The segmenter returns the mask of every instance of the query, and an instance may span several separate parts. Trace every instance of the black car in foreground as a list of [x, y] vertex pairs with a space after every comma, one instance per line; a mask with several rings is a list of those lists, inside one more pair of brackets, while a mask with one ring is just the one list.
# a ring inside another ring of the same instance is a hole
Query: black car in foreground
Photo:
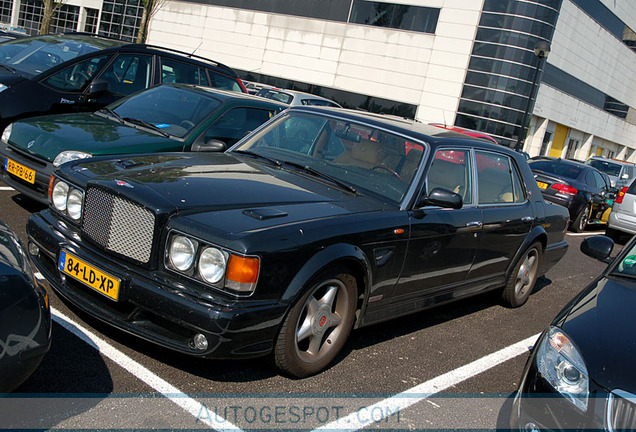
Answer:
[[[522, 431], [568, 431], [577, 430], [632, 431], [636, 429], [636, 327], [633, 310], [636, 305], [636, 237], [609, 264], [607, 269], [565, 307], [539, 339], [527, 363], [518, 392], [515, 397], [511, 428]], [[580, 249], [588, 255], [606, 262], [613, 248], [613, 241], [603, 235], [585, 239]]]
[[571, 160], [543, 157], [531, 158], [528, 162], [545, 200], [568, 208], [571, 222], [571, 230], [575, 232], [583, 232], [589, 224], [606, 223], [605, 213], [610, 209], [616, 192], [609, 182], [607, 177], [591, 166]]
[[51, 319], [47, 289], [36, 280], [27, 254], [18, 238], [4, 222], [0, 222], [0, 393], [6, 393], [15, 389], [34, 372], [49, 349], [51, 341]]
[[515, 307], [526, 302], [538, 277], [566, 254], [567, 209], [544, 201], [524, 157], [510, 149], [416, 122], [330, 108], [291, 107], [223, 153], [174, 153], [72, 161], [59, 167], [50, 185], [50, 209], [29, 217], [27, 228], [33, 260], [58, 293], [76, 306], [122, 330], [183, 353], [210, 358], [230, 358], [272, 355], [279, 370], [299, 378], [320, 372], [333, 361], [353, 329], [480, 293], [498, 289], [505, 304]]
[[63, 34], [59, 35], [46, 35], [19, 39], [0, 44], [0, 128], [4, 128], [14, 120], [38, 115], [94, 111], [133, 93], [161, 83], [178, 83], [199, 85], [246, 93], [244, 86], [236, 73], [229, 67], [211, 60], [174, 50], [150, 45], [126, 43], [122, 41], [84, 34]]

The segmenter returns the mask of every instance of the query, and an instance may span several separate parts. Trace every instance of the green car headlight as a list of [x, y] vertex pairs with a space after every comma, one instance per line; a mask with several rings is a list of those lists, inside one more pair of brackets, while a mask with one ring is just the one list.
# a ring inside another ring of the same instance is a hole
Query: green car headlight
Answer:
[[537, 366], [540, 373], [552, 387], [582, 411], [586, 411], [588, 406], [589, 390], [589, 375], [582, 357], [579, 352], [565, 332], [555, 327], [550, 327], [538, 348], [537, 355]]

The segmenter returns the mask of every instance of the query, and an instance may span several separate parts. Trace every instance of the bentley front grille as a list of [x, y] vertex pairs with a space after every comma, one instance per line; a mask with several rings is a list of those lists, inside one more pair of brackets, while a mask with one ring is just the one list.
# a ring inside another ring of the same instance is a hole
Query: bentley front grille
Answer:
[[82, 228], [83, 232], [90, 238], [106, 249], [143, 263], [148, 263], [151, 255], [155, 221], [154, 214], [147, 209], [131, 201], [108, 193], [96, 188], [90, 188], [86, 193], [84, 214]]
[[632, 431], [636, 430], [636, 395], [620, 390], [615, 390], [610, 394], [607, 412], [607, 422], [608, 430], [613, 432]]

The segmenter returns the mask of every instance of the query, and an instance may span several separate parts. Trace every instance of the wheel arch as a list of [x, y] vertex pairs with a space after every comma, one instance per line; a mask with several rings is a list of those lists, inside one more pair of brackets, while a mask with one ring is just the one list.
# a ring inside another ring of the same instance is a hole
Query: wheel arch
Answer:
[[546, 252], [548, 238], [547, 233], [542, 226], [539, 225], [534, 227], [526, 237], [524, 241], [518, 249], [515, 255], [511, 261], [507, 270], [505, 280], [508, 281], [518, 261], [523, 255], [525, 252], [533, 243], [538, 242], [541, 244], [542, 250], [541, 249], [542, 254]]
[[358, 303], [356, 307], [356, 312], [362, 308], [366, 302], [368, 290], [371, 285], [372, 278], [370, 261], [364, 252], [358, 247], [350, 244], [342, 243], [338, 243], [321, 250], [310, 258], [294, 276], [285, 291], [281, 299], [291, 307], [304, 292], [307, 287], [308, 282], [321, 271], [331, 266], [342, 265], [351, 270], [351, 274], [355, 277], [357, 285], [358, 297]]

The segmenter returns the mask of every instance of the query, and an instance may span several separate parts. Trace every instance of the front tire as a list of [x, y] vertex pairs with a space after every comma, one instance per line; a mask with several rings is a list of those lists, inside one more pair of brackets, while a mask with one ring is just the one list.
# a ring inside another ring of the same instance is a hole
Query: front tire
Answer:
[[528, 299], [537, 281], [539, 268], [542, 256], [542, 247], [540, 243], [536, 242], [529, 247], [523, 254], [517, 263], [502, 293], [502, 299], [505, 304], [510, 307], [518, 307], [524, 304]]
[[302, 378], [316, 374], [326, 368], [334, 359], [344, 345], [351, 331], [353, 325], [357, 300], [357, 286], [355, 278], [344, 269], [324, 270], [313, 279], [308, 290], [293, 306], [283, 324], [275, 345], [274, 360], [276, 367], [285, 374], [297, 378]]

